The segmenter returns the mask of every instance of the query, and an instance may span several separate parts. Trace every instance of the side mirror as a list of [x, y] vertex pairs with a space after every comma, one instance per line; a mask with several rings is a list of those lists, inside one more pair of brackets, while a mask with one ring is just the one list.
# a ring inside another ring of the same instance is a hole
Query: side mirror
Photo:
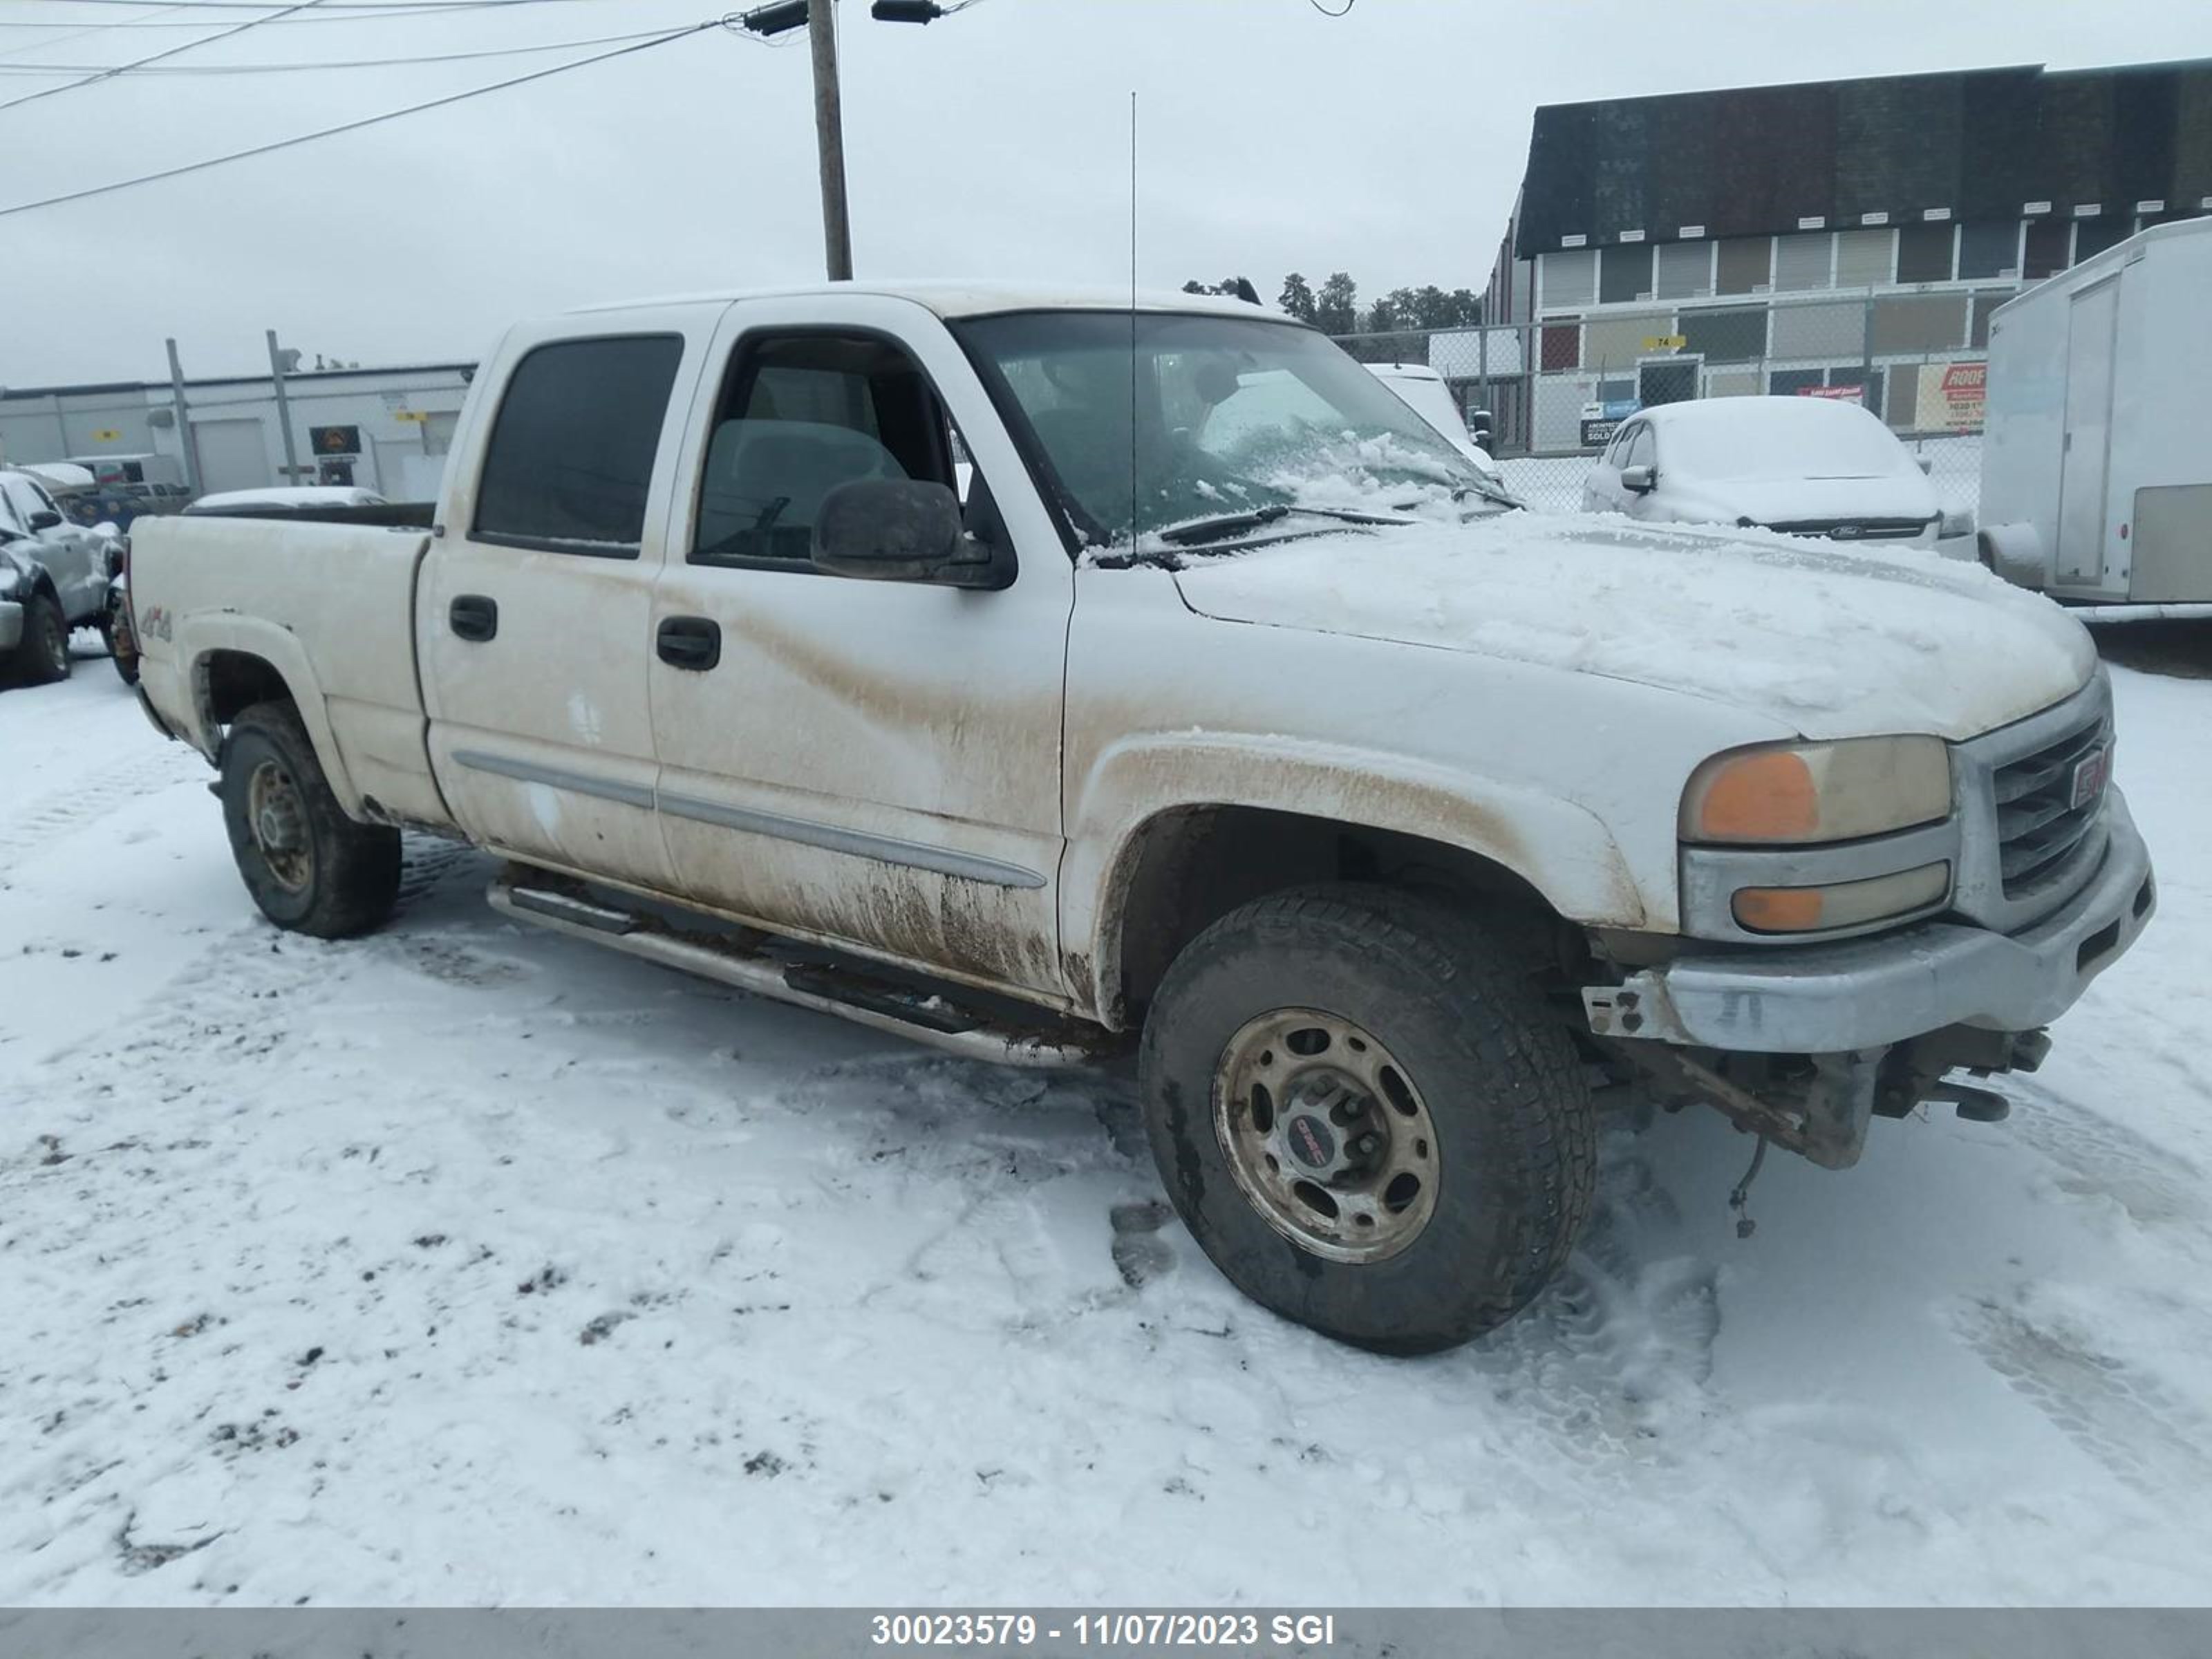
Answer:
[[1620, 482], [1623, 488], [1631, 492], [1640, 495], [1649, 493], [1655, 488], [1657, 479], [1656, 469], [1649, 465], [1638, 465], [1624, 468], [1620, 474]]
[[28, 528], [35, 532], [58, 527], [64, 523], [61, 514], [56, 511], [42, 509], [29, 514], [27, 522]]
[[1923, 453], [1916, 458], [1917, 467], [1925, 475], [1932, 474], [1932, 459]]
[[812, 532], [811, 562], [824, 572], [857, 579], [922, 582], [993, 591], [1009, 586], [1012, 577], [1012, 556], [964, 533], [957, 496], [944, 484], [908, 480], [863, 479], [836, 486], [823, 498]]

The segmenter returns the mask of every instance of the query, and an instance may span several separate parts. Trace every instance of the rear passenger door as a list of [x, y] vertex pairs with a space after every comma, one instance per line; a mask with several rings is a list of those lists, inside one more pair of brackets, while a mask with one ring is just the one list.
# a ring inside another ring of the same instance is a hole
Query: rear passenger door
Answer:
[[[973, 368], [938, 318], [910, 301], [857, 295], [738, 304], [702, 381], [654, 613], [661, 639], [650, 668], [663, 827], [683, 888], [703, 902], [786, 932], [833, 941], [982, 982], [1052, 994], [1066, 986], [1057, 950], [1061, 713], [1066, 639], [1073, 592], [1071, 560]], [[813, 524], [829, 491], [851, 480], [904, 477], [959, 486], [955, 431], [972, 454], [965, 481], [969, 526], [1020, 550], [1013, 585], [997, 592], [825, 574], [809, 562]]]
[[508, 855], [665, 891], [675, 884], [653, 805], [657, 773], [647, 678], [653, 584], [661, 563], [674, 456], [719, 307], [674, 307], [623, 313], [602, 332], [580, 332], [574, 321], [518, 331], [488, 368], [499, 381], [473, 403], [418, 591], [416, 631], [434, 772], [454, 817], [473, 837]]

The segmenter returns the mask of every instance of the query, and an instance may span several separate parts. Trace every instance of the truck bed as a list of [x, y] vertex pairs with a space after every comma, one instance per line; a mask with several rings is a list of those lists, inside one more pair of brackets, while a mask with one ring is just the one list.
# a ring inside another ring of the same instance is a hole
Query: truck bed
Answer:
[[[316, 740], [339, 801], [349, 815], [445, 827], [449, 821], [431, 774], [424, 741], [426, 722], [416, 670], [414, 617], [416, 577], [431, 537], [418, 526], [313, 521], [292, 513], [283, 517], [179, 516], [151, 520], [132, 537], [130, 593], [142, 652], [142, 685], [153, 711], [170, 729], [215, 760], [224, 726], [246, 699], [289, 695]], [[266, 668], [243, 669], [252, 658], [272, 666], [283, 684], [270, 687]], [[336, 511], [390, 514], [389, 507]]]

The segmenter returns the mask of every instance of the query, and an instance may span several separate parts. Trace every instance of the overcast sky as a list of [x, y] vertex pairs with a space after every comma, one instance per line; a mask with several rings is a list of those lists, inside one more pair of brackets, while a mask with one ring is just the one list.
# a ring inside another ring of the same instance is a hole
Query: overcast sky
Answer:
[[[1307, 0], [987, 0], [926, 27], [872, 22], [864, 0], [840, 5], [856, 270], [862, 276], [981, 275], [1122, 283], [1128, 273], [1128, 94], [1140, 95], [1139, 271], [1147, 286], [1248, 274], [1272, 301], [1285, 271], [1351, 271], [1365, 298], [1398, 285], [1482, 286], [1519, 180], [1536, 105], [1717, 87], [2041, 62], [2062, 68], [2191, 57], [2209, 50], [2202, 5], [2152, 0], [1365, 0], [1334, 19]], [[188, 374], [248, 372], [264, 363], [264, 328], [306, 350], [374, 364], [475, 358], [513, 318], [600, 300], [814, 279], [823, 269], [808, 66], [802, 31], [777, 49], [718, 29], [533, 83], [182, 179], [0, 218], [0, 386], [161, 378], [163, 336], [177, 336]], [[260, 143], [543, 68], [603, 46], [525, 57], [276, 74], [128, 74], [0, 111], [0, 208]], [[371, 17], [325, 1], [166, 60], [174, 69], [464, 52], [626, 33], [719, 15], [697, 0], [542, 0]], [[0, 104], [59, 84], [24, 65], [127, 64], [258, 15], [254, 8], [0, 0]]]

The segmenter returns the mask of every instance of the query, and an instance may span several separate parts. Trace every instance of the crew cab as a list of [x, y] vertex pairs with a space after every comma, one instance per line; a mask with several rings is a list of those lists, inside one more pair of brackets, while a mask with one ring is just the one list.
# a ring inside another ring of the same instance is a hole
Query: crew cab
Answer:
[[592, 310], [514, 328], [476, 375], [435, 507], [360, 509], [373, 523], [161, 519], [138, 534], [131, 590], [149, 714], [216, 763], [227, 830], [247, 890], [277, 926], [327, 938], [375, 927], [394, 906], [404, 829], [468, 841], [502, 858], [491, 902], [516, 919], [995, 1061], [1075, 1066], [1133, 1047], [1160, 1179], [1194, 1237], [1231, 1280], [1269, 1308], [1337, 1338], [1389, 1352], [1447, 1347], [1508, 1319], [1559, 1270], [1592, 1200], [1595, 1084], [1713, 1104], [1754, 1136], [1837, 1168], [1856, 1161], [1870, 1121], [1940, 1097], [1993, 1116], [2002, 1098], [1948, 1075], [2035, 1065], [2052, 1021], [2146, 925], [2154, 899], [2148, 855], [2110, 777], [2112, 699], [2085, 633], [2054, 606], [1972, 567], [1738, 531], [1698, 533], [1525, 513], [1380, 382], [1312, 328], [1231, 300], [840, 284]]

